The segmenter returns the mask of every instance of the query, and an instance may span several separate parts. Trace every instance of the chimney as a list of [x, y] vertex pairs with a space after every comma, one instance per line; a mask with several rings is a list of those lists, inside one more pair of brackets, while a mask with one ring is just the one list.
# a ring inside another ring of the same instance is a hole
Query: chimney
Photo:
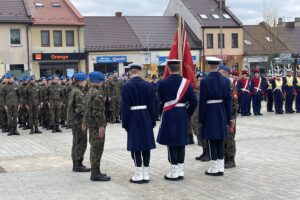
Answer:
[[222, 9], [225, 9], [225, 0], [221, 0], [216, 0], [218, 4], [218, 8], [220, 9], [220, 1], [221, 1], [222, 5]]
[[122, 17], [122, 12], [116, 12], [115, 15], [117, 17]]

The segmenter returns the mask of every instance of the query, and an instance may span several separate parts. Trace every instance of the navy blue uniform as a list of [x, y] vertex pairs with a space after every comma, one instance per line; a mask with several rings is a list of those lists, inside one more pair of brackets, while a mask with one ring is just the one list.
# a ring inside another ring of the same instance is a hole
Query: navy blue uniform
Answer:
[[273, 90], [274, 99], [275, 109], [276, 114], [283, 114], [283, 80], [282, 78], [278, 79], [272, 80], [269, 82], [272, 84]]
[[[187, 145], [189, 141], [188, 135], [188, 131], [189, 127], [188, 128], [189, 119], [192, 115], [197, 106], [197, 101], [196, 96], [190, 84], [187, 90], [180, 103], [190, 104], [187, 108], [185, 107], [176, 107], [168, 111], [163, 112], [161, 126], [158, 134], [157, 141], [160, 144], [169, 146], [174, 147], [181, 147]], [[182, 77], [179, 75], [170, 75], [167, 79], [160, 81], [158, 87], [159, 98], [162, 104], [176, 99], [178, 89], [182, 81]]]
[[253, 111], [255, 115], [260, 115], [261, 113], [261, 101], [262, 103], [264, 93], [266, 89], [266, 82], [263, 78], [259, 77], [254, 77], [251, 81], [250, 87], [250, 91], [253, 96], [252, 101]]
[[[153, 130], [156, 124], [155, 109], [155, 91], [152, 85], [139, 77], [135, 77], [128, 81], [123, 85], [122, 92], [122, 127], [125, 128], [128, 134], [127, 150], [133, 152], [150, 150], [155, 148], [155, 142]], [[144, 106], [144, 108], [138, 108], [135, 106]]]
[[241, 115], [244, 116], [251, 115], [250, 108], [251, 110], [251, 93], [250, 89], [251, 82], [248, 78], [246, 79], [242, 78], [242, 79], [238, 81], [237, 86], [240, 102]]
[[300, 113], [300, 75], [295, 82], [296, 99], [296, 109], [297, 113]]
[[[224, 140], [227, 136], [227, 127], [231, 119], [231, 97], [232, 99], [231, 93], [230, 80], [217, 72], [211, 72], [208, 76], [202, 80], [200, 87], [200, 95], [199, 108], [201, 112], [199, 112], [199, 121], [202, 125], [202, 135], [203, 139], [214, 140]], [[216, 100], [220, 100], [223, 102], [209, 104], [210, 100], [214, 101]]]
[[286, 100], [285, 103], [285, 109], [286, 113], [294, 113], [293, 109], [294, 93], [294, 89], [295, 79], [292, 77], [286, 77], [283, 79], [283, 83]]

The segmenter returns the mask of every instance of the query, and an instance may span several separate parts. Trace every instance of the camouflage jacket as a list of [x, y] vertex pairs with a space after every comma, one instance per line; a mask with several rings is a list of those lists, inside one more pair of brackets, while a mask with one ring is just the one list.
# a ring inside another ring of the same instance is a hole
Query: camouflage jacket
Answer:
[[103, 92], [100, 88], [93, 86], [92, 86], [87, 94], [87, 107], [84, 118], [84, 124], [89, 127], [91, 128], [95, 128], [106, 127], [105, 110], [105, 95], [104, 97]]
[[86, 101], [85, 96], [87, 96], [83, 93], [82, 89], [75, 85], [69, 94], [68, 101], [67, 117], [67, 121], [70, 126], [74, 126], [81, 125], [82, 123], [86, 108], [85, 103]]
[[40, 91], [40, 87], [38, 85], [34, 84], [29, 84], [27, 87], [27, 101], [29, 105], [33, 105], [38, 106], [40, 104], [41, 100]]
[[7, 83], [3, 88], [3, 101], [5, 106], [15, 106], [19, 105], [20, 100], [19, 97], [19, 89], [17, 84], [13, 83]]
[[63, 98], [63, 94], [62, 87], [58, 84], [53, 84], [53, 83], [47, 87], [46, 92], [46, 97], [48, 104], [49, 102], [52, 107], [52, 105], [56, 106], [59, 106], [62, 102]]

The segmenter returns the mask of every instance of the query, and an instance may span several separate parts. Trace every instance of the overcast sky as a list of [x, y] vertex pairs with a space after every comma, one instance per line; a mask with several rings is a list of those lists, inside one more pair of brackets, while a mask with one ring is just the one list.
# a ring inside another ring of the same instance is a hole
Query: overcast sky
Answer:
[[[118, 11], [122, 11], [126, 15], [136, 16], [145, 15], [153, 15], [162, 16], [168, 4], [169, 0], [71, 0], [84, 16], [109, 16], [114, 15], [114, 13]], [[287, 21], [292, 21], [295, 17], [300, 16], [300, 5], [299, 0], [226, 0], [226, 4], [238, 17], [244, 24], [256, 24], [260, 22], [262, 18], [262, 14], [267, 1], [271, 2], [273, 8], [277, 13], [278, 17], [283, 17]]]

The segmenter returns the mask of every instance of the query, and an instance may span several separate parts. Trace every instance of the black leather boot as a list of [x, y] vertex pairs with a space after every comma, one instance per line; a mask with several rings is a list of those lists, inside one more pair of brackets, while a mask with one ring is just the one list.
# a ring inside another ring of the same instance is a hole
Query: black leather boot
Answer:
[[93, 181], [110, 181], [111, 179], [112, 178], [103, 174], [101, 174], [99, 169], [92, 169], [91, 171], [91, 175], [90, 180]]
[[38, 129], [38, 126], [35, 126], [35, 132], [34, 133], [39, 134], [43, 133]]

